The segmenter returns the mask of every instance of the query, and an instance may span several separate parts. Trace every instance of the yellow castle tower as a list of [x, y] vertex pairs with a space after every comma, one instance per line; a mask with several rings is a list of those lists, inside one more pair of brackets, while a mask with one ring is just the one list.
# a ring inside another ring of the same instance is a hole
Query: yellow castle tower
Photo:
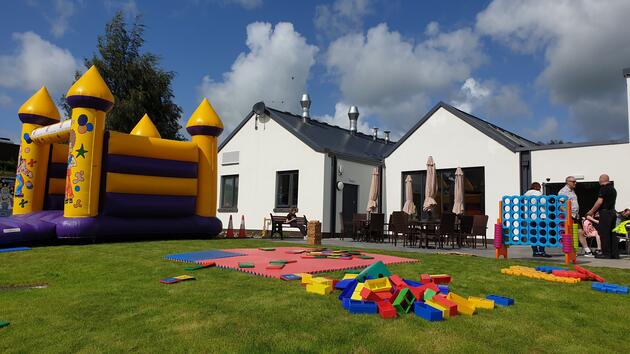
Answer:
[[218, 137], [222, 132], [224, 128], [222, 121], [211, 105], [208, 100], [204, 98], [187, 122], [186, 128], [189, 134], [191, 134], [193, 143], [197, 144], [199, 151], [198, 186], [198, 190], [196, 202], [196, 214], [205, 217], [216, 216], [217, 206], [217, 191]]
[[146, 112], [144, 115], [130, 133], [131, 135], [146, 136], [144, 137], [162, 138], [159, 132]]
[[33, 143], [31, 136], [34, 129], [60, 122], [60, 115], [46, 88], [42, 87], [19, 108], [18, 115], [23, 124], [20, 139], [20, 155], [18, 159], [15, 188], [13, 214], [25, 214], [43, 209], [45, 187], [48, 164], [50, 145]]
[[114, 97], [95, 66], [91, 66], [71, 87], [67, 93], [67, 102], [72, 109], [71, 125], [65, 198], [64, 203], [64, 217], [83, 217], [96, 216], [98, 212], [99, 193], [101, 170], [103, 142], [105, 127], [106, 113], [113, 107]]

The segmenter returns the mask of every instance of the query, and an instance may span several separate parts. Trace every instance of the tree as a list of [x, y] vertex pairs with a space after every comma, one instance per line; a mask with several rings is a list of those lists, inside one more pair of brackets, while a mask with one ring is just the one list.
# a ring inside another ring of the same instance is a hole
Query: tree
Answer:
[[[104, 36], [98, 36], [97, 49], [99, 53], [84, 59], [85, 68], [96, 66], [115, 97], [115, 104], [112, 110], [107, 115], [106, 125], [108, 129], [129, 133], [144, 114], [148, 114], [163, 138], [183, 140], [179, 132], [180, 126], [178, 122], [182, 112], [181, 107], [174, 103], [171, 82], [175, 75], [173, 71], [164, 71], [159, 66], [159, 57], [151, 53], [141, 53], [140, 49], [144, 43], [144, 26], [141, 22], [141, 16], [136, 16], [131, 27], [126, 23], [122, 12], [118, 11], [106, 26]], [[70, 109], [65, 103], [63, 96], [64, 108], [69, 115]], [[80, 78], [80, 73], [76, 73], [76, 78]]]

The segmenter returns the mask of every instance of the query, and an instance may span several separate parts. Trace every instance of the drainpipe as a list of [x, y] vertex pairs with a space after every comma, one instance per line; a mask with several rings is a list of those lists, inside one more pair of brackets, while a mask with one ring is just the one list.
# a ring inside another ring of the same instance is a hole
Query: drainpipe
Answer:
[[379, 181], [378, 200], [378, 204], [377, 209], [378, 207], [378, 213], [382, 213], [382, 203], [383, 197], [382, 199], [383, 183], [383, 165], [382, 163], [378, 165], [379, 177]]
[[330, 217], [330, 230], [329, 234], [331, 238], [336, 237], [336, 196], [337, 174], [337, 158], [335, 154], [330, 154], [331, 162], [331, 186]]

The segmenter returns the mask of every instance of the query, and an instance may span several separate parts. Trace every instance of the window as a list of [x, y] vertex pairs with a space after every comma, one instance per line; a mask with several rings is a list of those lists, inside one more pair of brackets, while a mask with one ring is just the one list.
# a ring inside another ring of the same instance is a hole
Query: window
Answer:
[[[483, 167], [473, 167], [471, 168], [462, 168], [464, 175], [464, 215], [483, 215], [485, 212], [485, 176]], [[440, 218], [443, 212], [451, 212], [453, 207], [454, 197], [455, 175], [455, 169], [436, 170], [437, 187], [437, 194], [435, 199], [437, 203], [437, 207], [433, 210], [433, 216]], [[402, 173], [402, 203], [404, 206], [405, 198], [404, 190], [405, 184], [404, 180], [409, 174], [412, 178], [412, 183], [413, 201], [420, 216], [423, 218], [429, 216], [422, 209], [422, 205], [425, 197], [426, 177], [426, 171], [411, 171]]]
[[275, 205], [276, 209], [286, 209], [294, 207], [297, 207], [298, 201], [298, 179], [299, 171], [281, 171], [277, 172]]
[[239, 175], [229, 175], [227, 176], [221, 176], [221, 193], [220, 206], [219, 211], [228, 212], [233, 212], [237, 211], [238, 199], [238, 191]]

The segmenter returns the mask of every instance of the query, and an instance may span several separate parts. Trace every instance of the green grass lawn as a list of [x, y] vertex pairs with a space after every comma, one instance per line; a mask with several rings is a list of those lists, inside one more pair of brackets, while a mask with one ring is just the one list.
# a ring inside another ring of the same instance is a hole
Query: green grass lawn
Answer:
[[[48, 282], [49, 288], [43, 289], [0, 291], [0, 321], [12, 322], [10, 326], [0, 329], [0, 352], [240, 352], [245, 353], [278, 352], [376, 353], [389, 352], [627, 352], [630, 321], [630, 298], [624, 295], [606, 294], [590, 290], [590, 282], [573, 285], [502, 275], [499, 270], [508, 265], [533, 265], [522, 261], [499, 261], [475, 257], [386, 252], [395, 255], [419, 258], [419, 263], [388, 266], [391, 272], [417, 280], [420, 273], [447, 273], [453, 276], [452, 290], [465, 296], [483, 296], [493, 293], [515, 298], [516, 306], [483, 311], [472, 317], [460, 316], [436, 323], [430, 323], [412, 314], [391, 320], [383, 320], [377, 315], [350, 315], [341, 306], [336, 295], [322, 296], [309, 294], [297, 283], [259, 277], [240, 272], [213, 268], [192, 272], [184, 272], [185, 264], [165, 261], [161, 258], [167, 254], [216, 248], [259, 247], [280, 244], [261, 241], [218, 240], [179, 240], [107, 244], [41, 247], [30, 251], [0, 254], [0, 287], [14, 283]], [[591, 268], [612, 283], [630, 284], [630, 273], [626, 270]], [[186, 273], [195, 275], [197, 280], [171, 285], [159, 284], [158, 279]], [[344, 272], [333, 272], [331, 276], [340, 277]]]

